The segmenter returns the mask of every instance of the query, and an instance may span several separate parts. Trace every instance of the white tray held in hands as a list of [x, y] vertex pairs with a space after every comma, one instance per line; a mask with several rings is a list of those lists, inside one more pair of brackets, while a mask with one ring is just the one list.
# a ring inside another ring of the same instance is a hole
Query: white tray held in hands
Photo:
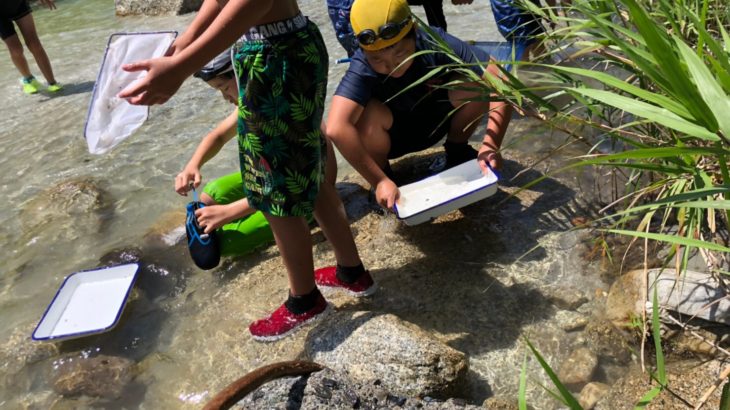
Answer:
[[408, 225], [416, 225], [430, 220], [438, 216], [486, 198], [496, 193], [498, 177], [491, 171], [484, 176], [476, 159], [475, 159], [411, 184], [400, 187], [400, 201], [395, 205], [396, 215]]

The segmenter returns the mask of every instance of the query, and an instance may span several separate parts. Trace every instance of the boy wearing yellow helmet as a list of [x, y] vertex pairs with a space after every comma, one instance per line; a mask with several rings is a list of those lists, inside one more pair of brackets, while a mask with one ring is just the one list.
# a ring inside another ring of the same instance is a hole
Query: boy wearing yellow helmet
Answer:
[[[454, 79], [446, 69], [422, 82], [417, 81], [431, 74], [434, 69], [455, 63], [450, 57], [440, 52], [427, 52], [436, 49], [435, 44], [418, 24], [412, 15], [406, 0], [355, 0], [350, 15], [352, 28], [360, 48], [355, 54], [333, 97], [327, 121], [327, 134], [350, 164], [375, 188], [375, 196], [381, 206], [392, 208], [400, 194], [396, 185], [386, 173], [389, 168], [388, 160], [428, 148], [446, 136], [445, 148], [447, 168], [478, 157], [483, 172], [488, 172], [488, 165], [499, 169], [501, 160], [498, 150], [511, 116], [511, 105], [501, 101], [482, 101], [477, 93], [462, 87], [448, 90], [440, 86]], [[489, 55], [433, 26], [430, 30], [444, 40], [457, 56], [468, 63], [489, 61]], [[489, 121], [482, 145], [477, 153], [467, 142], [482, 117], [489, 115]], [[480, 75], [499, 76], [499, 71], [494, 63], [489, 63], [484, 74], [476, 63], [472, 68]]]

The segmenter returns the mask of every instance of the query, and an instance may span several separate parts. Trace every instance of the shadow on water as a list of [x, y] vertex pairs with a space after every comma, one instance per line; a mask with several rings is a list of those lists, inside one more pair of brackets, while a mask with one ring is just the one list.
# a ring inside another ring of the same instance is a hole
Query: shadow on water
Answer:
[[90, 93], [93, 89], [96, 81], [86, 81], [78, 83], [63, 83], [63, 89], [55, 93], [49, 93], [44, 91], [40, 91], [46, 98], [39, 100], [39, 102], [45, 102], [53, 100], [58, 98], [71, 96], [78, 94]]
[[[554, 316], [556, 309], [550, 299], [540, 288], [513, 277], [507, 268], [521, 262], [541, 261], [551, 257], [539, 242], [544, 235], [571, 229], [570, 217], [589, 211], [572, 188], [552, 178], [546, 178], [523, 192], [509, 196], [527, 183], [544, 176], [540, 171], [526, 168], [516, 161], [505, 161], [498, 193], [490, 198], [445, 215], [431, 222], [415, 226], [397, 225], [395, 233], [407, 244], [415, 245], [423, 256], [393, 269], [372, 270], [380, 289], [369, 299], [346, 305], [339, 309], [355, 311], [368, 310], [391, 313], [424, 329], [444, 334], [450, 346], [473, 357], [497, 350], [508, 349], [520, 340], [525, 326], [547, 320]], [[420, 157], [414, 163], [394, 167], [397, 177], [403, 178], [401, 184], [422, 178], [432, 159]], [[474, 371], [469, 371], [469, 391], [464, 393], [470, 400], [481, 401], [493, 394], [488, 381]], [[398, 245], [394, 243], [392, 252], [398, 252]]]

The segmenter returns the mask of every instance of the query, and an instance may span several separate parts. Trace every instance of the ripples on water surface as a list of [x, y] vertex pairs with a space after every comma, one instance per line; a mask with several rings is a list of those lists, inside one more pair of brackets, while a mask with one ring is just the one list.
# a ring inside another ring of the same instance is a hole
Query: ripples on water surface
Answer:
[[[131, 137], [108, 154], [100, 156], [89, 155], [82, 133], [92, 88], [109, 34], [118, 32], [184, 29], [194, 16], [136, 17], [116, 18], [111, 0], [59, 0], [57, 11], [37, 10], [34, 15], [43, 43], [51, 59], [56, 77], [67, 87], [61, 95], [52, 99], [44, 95], [26, 96], [20, 92], [17, 73], [3, 47], [0, 63], [0, 157], [4, 166], [0, 178], [0, 192], [4, 206], [0, 207], [0, 258], [3, 262], [0, 275], [0, 333], [8, 335], [26, 328], [28, 337], [64, 277], [72, 272], [98, 266], [100, 257], [117, 248], [141, 245], [145, 232], [171, 212], [181, 212], [186, 201], [172, 192], [172, 180], [191, 155], [200, 138], [232, 109], [216, 93], [195, 79], [188, 80], [172, 100], [165, 105], [152, 107], [147, 123]], [[137, 399], [118, 402], [120, 406], [155, 408], [180, 408], [184, 403], [193, 407], [207, 395], [195, 384], [208, 376], [190, 374], [192, 368], [209, 369], [211, 357], [197, 357], [195, 347], [205, 340], [196, 341], [195, 308], [182, 307], [189, 299], [204, 305], [220, 284], [206, 274], [193, 275], [187, 256], [163, 251], [156, 257], [176, 272], [159, 271], [159, 276], [176, 275], [186, 277], [188, 293], [184, 302], [175, 289], [146, 296], [154, 303], [163, 304], [163, 310], [137, 305], [125, 311], [122, 330], [94, 339], [84, 339], [62, 345], [69, 351], [116, 353], [139, 360], [147, 358], [137, 379], [141, 386]], [[473, 6], [457, 8], [446, 2], [450, 31], [464, 39], [498, 40], [486, 1], [477, 0]], [[87, 181], [100, 189], [105, 206], [93, 215], [64, 208], [80, 202], [56, 203], [48, 189], [66, 181]], [[12, 383], [0, 374], [0, 404], [17, 405], [17, 396], [50, 395], [46, 382], [41, 382], [45, 368], [28, 368]], [[329, 96], [346, 67], [332, 63], [344, 54], [332, 33], [323, 0], [299, 1], [304, 12], [321, 27], [330, 53]], [[236, 354], [236, 340], [221, 340], [221, 350], [232, 349], [233, 364], [248, 369], [277, 357], [289, 357], [284, 345], [260, 345]], [[219, 176], [239, 168], [235, 146], [231, 144], [204, 168], [204, 177]], [[221, 329], [247, 322], [238, 312], [218, 312]], [[249, 283], [276, 301], [281, 298], [281, 286]], [[43, 80], [31, 58], [31, 70]], [[169, 358], [170, 352], [180, 350], [178, 359]], [[179, 356], [191, 362], [182, 367]], [[131, 316], [135, 324], [124, 323]], [[348, 169], [341, 165], [341, 176]]]

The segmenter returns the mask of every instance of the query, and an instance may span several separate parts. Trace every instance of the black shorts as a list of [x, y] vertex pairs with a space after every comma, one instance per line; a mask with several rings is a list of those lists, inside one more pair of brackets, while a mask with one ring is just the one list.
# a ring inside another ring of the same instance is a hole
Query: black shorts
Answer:
[[417, 107], [412, 111], [399, 111], [392, 108], [393, 124], [389, 131], [391, 144], [387, 159], [394, 159], [413, 152], [417, 152], [428, 148], [439, 142], [449, 131], [454, 108], [448, 98], [447, 90], [438, 90], [440, 95], [427, 105]]
[[27, 1], [28, 0], [0, 0], [0, 36], [3, 40], [16, 34], [15, 28], [13, 22], [31, 13], [31, 9]]

